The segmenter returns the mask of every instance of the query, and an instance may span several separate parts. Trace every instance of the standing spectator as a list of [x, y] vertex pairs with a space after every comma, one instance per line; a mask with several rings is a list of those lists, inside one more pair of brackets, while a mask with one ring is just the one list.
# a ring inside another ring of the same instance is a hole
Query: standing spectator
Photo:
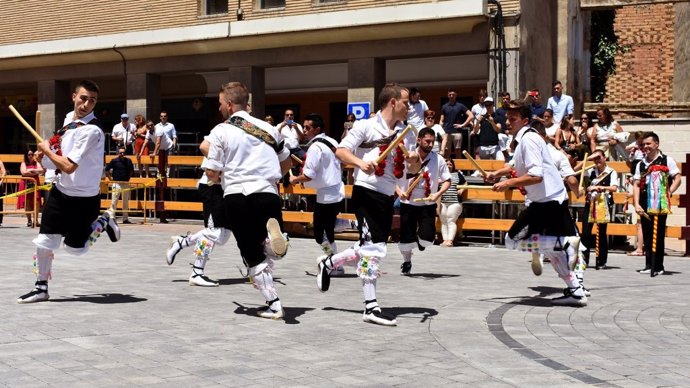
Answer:
[[434, 131], [435, 135], [435, 140], [434, 145], [432, 150], [442, 156], [446, 155], [447, 149], [447, 142], [448, 136], [443, 129], [439, 124], [435, 123], [435, 118], [436, 112], [432, 110], [427, 110], [424, 114], [425, 118], [424, 119], [425, 123], [424, 126], [430, 128]]
[[[152, 152], [156, 147], [156, 142], [157, 138], [155, 132], [155, 126], [152, 120], [147, 120], [145, 124], [146, 133], [144, 140], [144, 145], [137, 154], [137, 160], [140, 165], [141, 156], [145, 154], [150, 157], [151, 164], [153, 165], [156, 153]], [[145, 163], [143, 165], [143, 176], [146, 177], [149, 175], [149, 164]], [[142, 173], [140, 170], [140, 174]]]
[[287, 109], [284, 114], [284, 120], [275, 127], [281, 134], [285, 140], [285, 146], [290, 150], [291, 154], [295, 155], [303, 160], [305, 152], [300, 148], [300, 144], [304, 141], [304, 134], [302, 126], [295, 121], [295, 115], [293, 109]]
[[1, 212], [5, 209], [3, 209], [3, 199], [4, 193], [1, 189], [2, 189], [2, 182], [6, 174], [6, 170], [2, 161], [0, 160], [0, 227], [2, 227], [3, 217], [3, 213]]
[[532, 115], [532, 120], [541, 120], [546, 109], [546, 107], [542, 105], [542, 101], [540, 95], [539, 89], [532, 89], [527, 93], [526, 100], [530, 106]]
[[[20, 172], [22, 177], [32, 177], [34, 181], [20, 180], [18, 188], [19, 191], [34, 188], [39, 184], [39, 177], [44, 171], [43, 166], [34, 158], [34, 152], [30, 149], [28, 149], [20, 166]], [[19, 197], [17, 203], [17, 209], [25, 209], [27, 220], [27, 227], [33, 227], [32, 213], [35, 209], [35, 206], [41, 207], [41, 204], [35, 204], [35, 197], [40, 201], [40, 196], [36, 196], [34, 192], [32, 192]]]
[[477, 123], [476, 122], [478, 117], [486, 115], [486, 110], [487, 110], [484, 103], [485, 99], [487, 96], [487, 91], [484, 89], [480, 89], [479, 94], [479, 99], [478, 103], [474, 104], [471, 109], [471, 111], [474, 115], [475, 119], [472, 123], [473, 124]]
[[503, 154], [499, 152], [499, 134], [503, 132], [501, 125], [496, 122], [496, 116], [494, 110], [494, 102], [492, 97], [485, 97], [484, 104], [486, 109], [485, 114], [478, 117], [474, 125], [473, 132], [479, 139], [479, 145], [477, 149], [476, 155], [478, 159], [486, 159], [490, 160], [503, 159]]
[[267, 115], [266, 117], [265, 115], [264, 121], [266, 121], [268, 123], [272, 125], [275, 125], [273, 117], [271, 115]]
[[123, 113], [121, 116], [121, 122], [117, 124], [113, 127], [111, 138], [115, 144], [115, 149], [117, 150], [121, 147], [125, 147], [126, 151], [131, 151], [132, 143], [136, 133], [137, 127], [129, 122], [129, 117], [127, 113]]
[[472, 112], [468, 110], [466, 106], [461, 103], [457, 102], [457, 92], [455, 88], [448, 88], [448, 95], [449, 101], [441, 107], [441, 111], [440, 124], [448, 135], [450, 135], [450, 141], [448, 145], [450, 147], [449, 154], [454, 157], [459, 157], [464, 149], [463, 136], [466, 142], [469, 142], [469, 125], [474, 120], [474, 116]]
[[512, 137], [510, 134], [509, 129], [506, 123], [506, 110], [511, 100], [510, 93], [504, 91], [499, 93], [501, 100], [498, 107], [495, 112], [495, 120], [497, 124], [500, 124], [503, 129], [502, 133], [499, 133], [499, 147], [504, 156], [504, 158], [508, 163], [511, 159], [512, 151], [509, 146], [511, 143]]
[[137, 160], [137, 165], [140, 178], [141, 177], [145, 176], [142, 163], [141, 162], [141, 155], [144, 153], [149, 154], [148, 141], [148, 134], [149, 130], [146, 125], [146, 121], [143, 115], [135, 115], [135, 122], [136, 128], [134, 146], [134, 154]]
[[[589, 267], [590, 252], [594, 249], [596, 254], [596, 269], [607, 269], [608, 245], [607, 225], [611, 220], [613, 213], [613, 193], [618, 190], [618, 173], [606, 164], [606, 158], [602, 150], [595, 150], [588, 160], [593, 161], [596, 166], [589, 171], [589, 184], [586, 189], [587, 193], [585, 208], [585, 214], [583, 220], [583, 231], [582, 236], [584, 244], [588, 248], [585, 252], [585, 261]], [[598, 228], [596, 239], [592, 234], [593, 224], [597, 223], [597, 230]]]
[[451, 184], [447, 191], [442, 195], [439, 216], [441, 223], [441, 232], [443, 241], [440, 245], [446, 247], [453, 247], [457, 231], [457, 220], [462, 212], [462, 196], [465, 189], [458, 189], [457, 186], [462, 185], [466, 183], [464, 176], [456, 170], [452, 160], [447, 159], [446, 164], [451, 175]]
[[563, 93], [563, 88], [561, 82], [557, 80], [553, 85], [553, 96], [548, 99], [547, 108], [552, 110], [553, 114], [553, 118], [556, 123], [560, 123], [560, 122], [564, 116], [572, 116], [574, 111], [574, 103], [572, 97]]
[[352, 128], [356, 120], [356, 116], [353, 114], [348, 114], [345, 121], [343, 125], [343, 131], [341, 135], [341, 140], [344, 139]]
[[123, 182], [129, 182], [130, 179], [134, 171], [133, 163], [129, 158], [125, 156], [125, 148], [121, 146], [118, 150], [118, 155], [109, 162], [105, 168], [105, 173], [108, 179], [113, 181], [111, 185], [112, 197], [111, 209], [116, 210], [117, 206], [118, 198], [121, 194], [123, 203], [122, 224], [128, 224], [132, 223], [128, 219], [128, 203], [130, 195], [129, 185]]
[[[659, 148], [659, 139], [657, 134], [653, 132], [645, 132], [643, 136], [643, 150], [645, 157], [637, 166], [633, 176], [634, 182], [633, 194], [636, 213], [642, 216], [641, 221], [644, 239], [645, 261], [645, 267], [637, 272], [644, 274], [651, 274], [652, 277], [664, 274], [664, 256], [667, 215], [670, 211], [670, 197], [677, 190], [681, 183], [681, 175], [676, 162], [672, 157], [662, 154]], [[665, 199], [661, 196], [666, 192]], [[658, 231], [654, 237], [654, 230]], [[655, 220], [657, 224], [655, 229], [654, 225]]]
[[605, 107], [600, 107], [597, 111], [597, 122], [594, 126], [590, 140], [590, 145], [592, 152], [596, 149], [599, 148], [603, 150], [607, 159], [611, 156], [610, 147], [618, 143], [618, 140], [614, 137], [615, 133], [623, 132], [623, 129], [619, 123], [614, 119], [609, 109]]
[[417, 130], [421, 130], [424, 126], [424, 113], [429, 109], [427, 103], [423, 100], [421, 100], [421, 91], [417, 88], [410, 88], [410, 100], [409, 102], [410, 106], [408, 112], [407, 119], [407, 123], [413, 125]]
[[159, 169], [158, 174], [167, 177], [169, 176], [168, 161], [168, 157], [176, 145], [177, 139], [176, 130], [174, 125], [168, 121], [168, 116], [166, 111], [161, 111], [160, 118], [161, 122], [155, 125], [155, 134], [156, 142], [154, 152], [154, 156], [158, 156], [158, 167]]

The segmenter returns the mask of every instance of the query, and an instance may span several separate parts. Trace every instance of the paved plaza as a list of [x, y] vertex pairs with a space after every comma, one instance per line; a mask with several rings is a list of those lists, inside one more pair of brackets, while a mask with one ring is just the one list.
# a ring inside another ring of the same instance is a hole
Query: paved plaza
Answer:
[[317, 245], [311, 240], [292, 238], [289, 254], [275, 268], [276, 285], [287, 314], [285, 321], [270, 321], [253, 316], [264, 300], [240, 274], [241, 262], [233, 238], [227, 246], [217, 248], [207, 266], [207, 275], [222, 282], [219, 288], [188, 287], [190, 251], [186, 249], [173, 266], [166, 266], [164, 255], [169, 235], [199, 230], [199, 224], [124, 225], [122, 240], [114, 245], [104, 235], [86, 256], [74, 257], [57, 250], [50, 287], [51, 301], [32, 305], [16, 305], [16, 298], [33, 288], [31, 240], [38, 231], [24, 227], [21, 218], [6, 218], [0, 236], [3, 241], [0, 310], [0, 385], [14, 387], [91, 387], [136, 386], [172, 387], [251, 386], [295, 387], [372, 386], [420, 387], [437, 386], [503, 387], [603, 386], [607, 387], [690, 386], [690, 260], [673, 251], [666, 261], [667, 275], [651, 278], [634, 272], [643, 266], [643, 258], [616, 253], [609, 256], [610, 270], [587, 270], [586, 283], [593, 293], [586, 308], [551, 307], [548, 299], [558, 295], [564, 285], [549, 266], [539, 278], [531, 274], [529, 256], [484, 244], [451, 248], [432, 247], [413, 257], [412, 277], [399, 276], [401, 257], [396, 245], [389, 245], [390, 254], [382, 266], [386, 273], [378, 282], [378, 299], [385, 312], [397, 316], [398, 327], [383, 327], [362, 322], [362, 290], [350, 267], [343, 278], [334, 278], [327, 294], [317, 291], [315, 279]]

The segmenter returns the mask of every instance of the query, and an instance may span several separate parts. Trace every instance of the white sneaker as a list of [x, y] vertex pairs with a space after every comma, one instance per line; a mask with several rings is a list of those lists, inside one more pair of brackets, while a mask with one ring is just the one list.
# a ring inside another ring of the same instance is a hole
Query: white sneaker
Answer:
[[363, 317], [363, 321], [368, 323], [372, 323], [385, 326], [396, 326], [397, 322], [395, 318], [383, 315], [383, 314], [379, 306], [375, 308], [370, 310], [365, 310]]
[[212, 287], [219, 287], [219, 282], [215, 280], [209, 278], [203, 274], [198, 274], [193, 272], [190, 276], [189, 281], [189, 286]]
[[551, 301], [553, 305], [563, 306], [582, 307], [587, 306], [587, 297], [581, 287], [573, 289], [571, 288], [566, 288], [564, 291], [564, 296], [553, 298]]
[[268, 319], [276, 320], [283, 319], [285, 314], [284, 315], [284, 311], [282, 308], [278, 311], [275, 311], [271, 309], [267, 306], [265, 306], [257, 312], [257, 316]]
[[326, 261], [331, 256], [323, 255], [318, 258], [317, 273], [317, 288], [322, 292], [328, 291], [330, 284], [330, 270], [326, 266]]
[[278, 257], [282, 258], [287, 252], [288, 245], [286, 236], [281, 231], [279, 222], [274, 218], [270, 218], [267, 222], [266, 226], [271, 249]]
[[112, 216], [108, 210], [102, 214], [107, 217], [107, 222], [105, 230], [106, 230], [108, 236], [112, 242], [116, 242], [120, 240], [121, 236], [121, 232], [119, 227], [116, 221], [116, 217]]
[[166, 260], [168, 265], [172, 265], [175, 259], [177, 254], [184, 248], [182, 244], [187, 236], [170, 236], [170, 244], [169, 248], [166, 253]]
[[534, 274], [534, 275], [539, 276], [542, 274], [543, 270], [543, 257], [540, 253], [534, 252], [532, 254], [532, 258], [531, 267]]
[[39, 288], [39, 284], [40, 283], [36, 282], [36, 287], [30, 292], [21, 296], [17, 299], [17, 303], [22, 304], [34, 303], [38, 302], [47, 301], [49, 300], [48, 290]]

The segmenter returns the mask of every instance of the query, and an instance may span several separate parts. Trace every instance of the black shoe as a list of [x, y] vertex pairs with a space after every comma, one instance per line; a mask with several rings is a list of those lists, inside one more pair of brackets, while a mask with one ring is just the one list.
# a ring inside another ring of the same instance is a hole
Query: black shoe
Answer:
[[124, 220], [123, 219], [122, 224], [132, 224], [132, 222], [128, 220]]
[[[40, 302], [49, 300], [49, 296], [47, 288], [47, 281], [37, 281], [35, 284], [35, 288], [30, 292], [21, 296], [17, 299], [17, 303], [24, 304]], [[45, 288], [41, 287], [45, 286]]]
[[115, 242], [119, 241], [121, 236], [120, 229], [116, 222], [115, 217], [109, 217], [107, 212], [105, 212], [104, 215], [107, 219], [106, 228], [106, 232], [111, 241], [111, 242]]
[[406, 275], [410, 274], [412, 265], [411, 262], [403, 262], [401, 265], [401, 274]]
[[326, 261], [333, 255], [327, 255], [329, 256], [324, 255], [322, 259], [318, 262], [317, 282], [317, 286], [320, 291], [324, 292], [328, 291], [330, 284], [330, 271], [326, 265]]

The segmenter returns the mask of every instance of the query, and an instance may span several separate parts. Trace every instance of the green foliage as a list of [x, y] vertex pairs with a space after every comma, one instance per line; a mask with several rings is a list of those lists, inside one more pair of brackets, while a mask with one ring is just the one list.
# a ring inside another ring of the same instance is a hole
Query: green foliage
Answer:
[[591, 61], [590, 65], [591, 75], [591, 87], [592, 97], [594, 102], [603, 102], [606, 92], [606, 82], [609, 76], [615, 73], [616, 68], [615, 63], [615, 58], [618, 53], [629, 51], [629, 47], [619, 45], [617, 36], [615, 34], [613, 26], [615, 16], [615, 12], [610, 10], [592, 12], [591, 21]]

